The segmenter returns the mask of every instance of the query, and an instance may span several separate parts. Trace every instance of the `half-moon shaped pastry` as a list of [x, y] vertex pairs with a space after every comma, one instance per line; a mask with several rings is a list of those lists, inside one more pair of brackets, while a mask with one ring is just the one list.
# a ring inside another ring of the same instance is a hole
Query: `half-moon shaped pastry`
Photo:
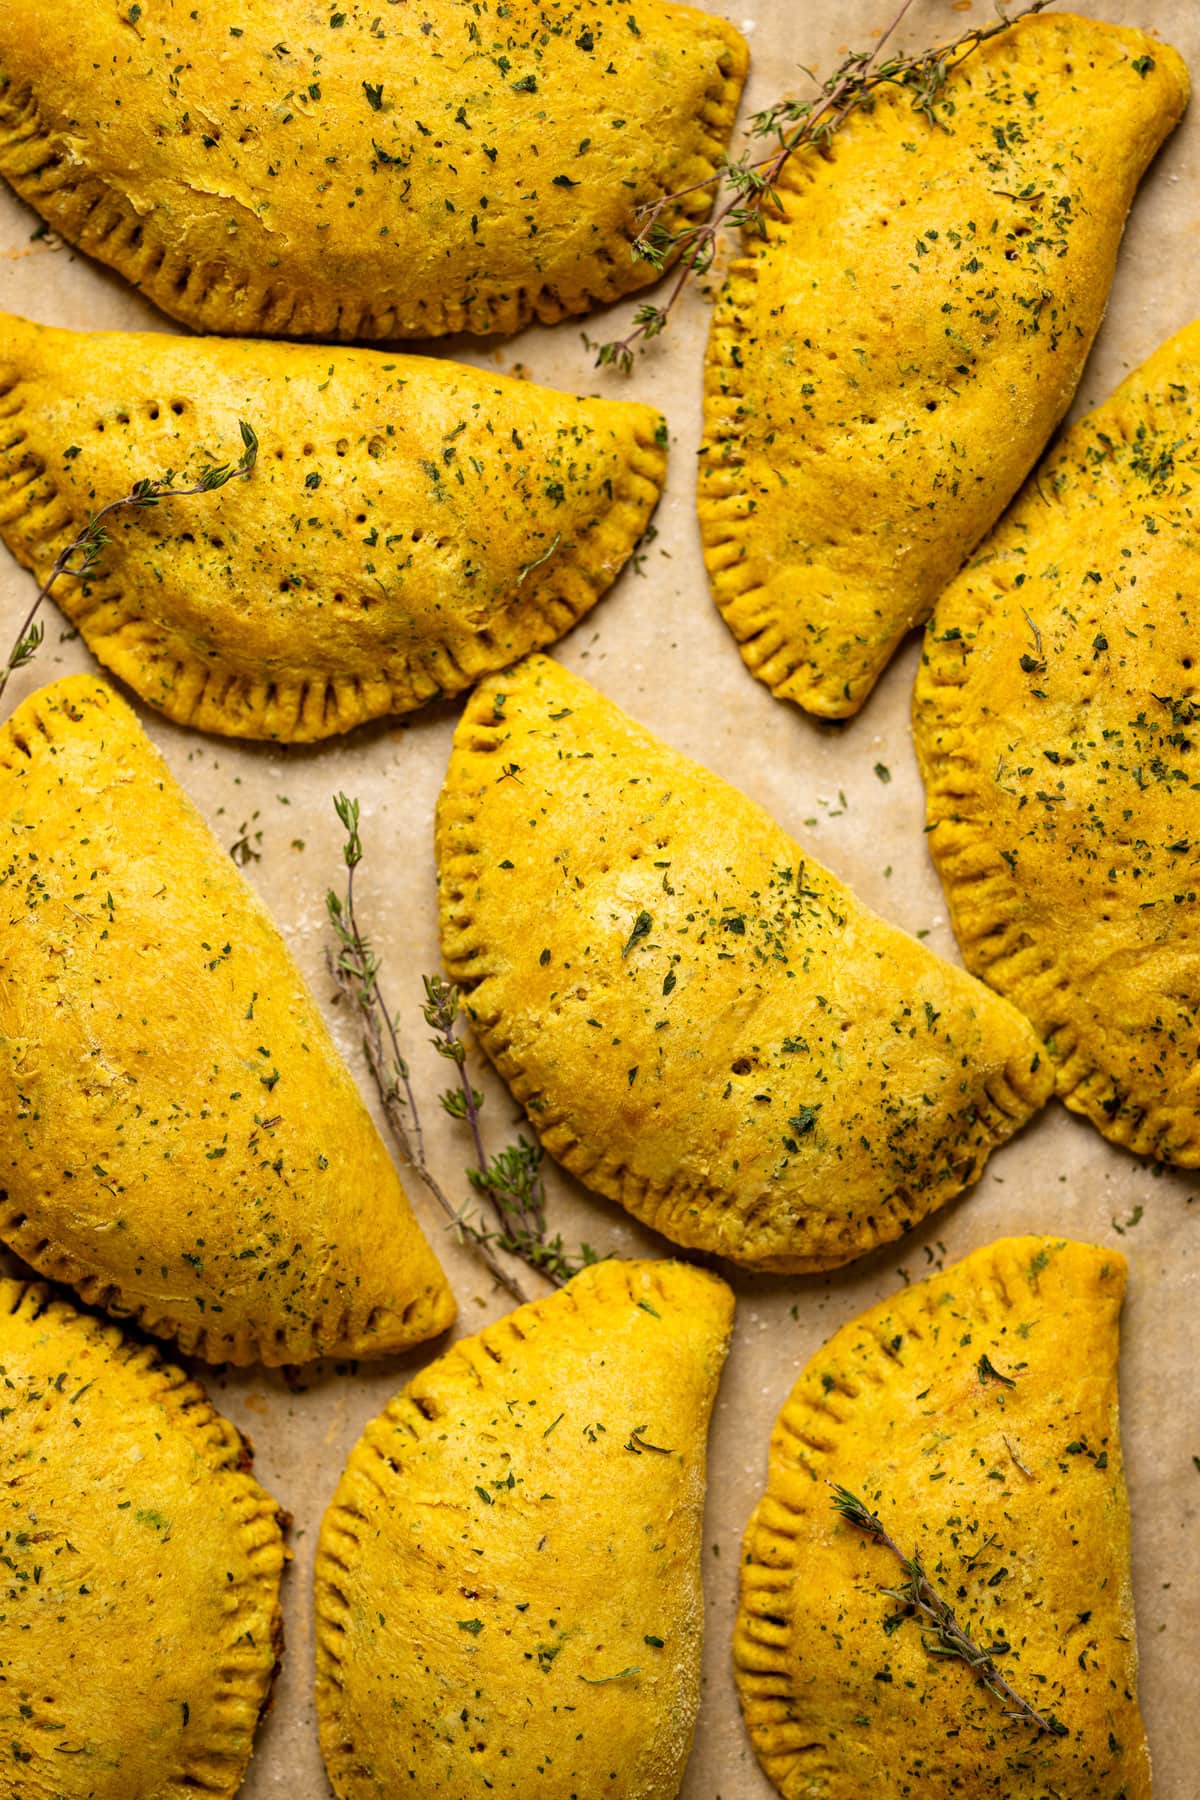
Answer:
[[1034, 1034], [1015, 1009], [865, 908], [755, 804], [642, 729], [583, 680], [545, 658], [532, 658], [475, 693], [458, 729], [436, 824], [443, 954], [483, 1047], [522, 1104], [546, 1148], [578, 1178], [678, 1243], [717, 1253], [754, 1268], [803, 1271], [838, 1266], [901, 1234], [976, 1179], [988, 1154], [1041, 1106], [1053, 1084]]
[[608, 1261], [581, 1272], [562, 1290], [459, 1342], [391, 1402], [354, 1448], [322, 1527], [316, 1561], [317, 1712], [326, 1767], [338, 1800], [403, 1794], [418, 1776], [421, 1800], [459, 1800], [469, 1792], [554, 1800], [675, 1800], [684, 1774], [699, 1700], [703, 1604], [700, 1558], [708, 1424], [732, 1326], [733, 1297], [723, 1282], [704, 1271], [674, 1263]]
[[[1129, 1519], [1118, 1424], [1117, 1354], [1126, 1263], [1118, 1252], [1045, 1237], [1001, 1240], [873, 1308], [838, 1331], [803, 1371], [772, 1432], [767, 1486], [745, 1533], [733, 1658], [744, 1719], [760, 1764], [785, 1800], [927, 1797], [931, 1800], [1151, 1800], [1150, 1762], [1138, 1706]], [[936, 1594], [1020, 1698], [1047, 1722], [1042, 1731], [953, 1654], [929, 1618], [904, 1600], [906, 1572], [896, 1552], [919, 1561]], [[834, 1509], [835, 1488], [849, 1491], [892, 1537], [894, 1551]]]
[[1143, 33], [1068, 15], [1028, 16], [954, 67], [929, 119], [902, 85], [879, 90], [872, 110], [855, 112], [823, 152], [798, 152], [785, 166], [765, 238], [748, 236], [715, 311], [708, 352], [699, 512], [713, 595], [752, 672], [776, 694], [827, 718], [857, 712], [905, 633], [927, 617], [939, 593], [1009, 501], [1069, 404], [1105, 306], [1126, 214], [1143, 171], [1187, 104], [1188, 75], [1176, 51]]
[[669, 229], [704, 216], [712, 194], [706, 186], [725, 153], [746, 69], [747, 47], [735, 29], [713, 14], [654, 0], [616, 9], [606, 0], [508, 0], [502, 11], [470, 0], [425, 0], [419, 8], [348, 0], [334, 11], [286, 0], [247, 0], [198, 9], [164, 0], [97, 7], [92, 0], [5, 0], [0, 10], [0, 173], [67, 240], [119, 271], [165, 311], [199, 330], [357, 340], [514, 330], [535, 318], [547, 323], [617, 298], [658, 278], [631, 250], [644, 207], [680, 193], [664, 217]]
[[298, 1363], [324, 1355], [383, 1356], [431, 1337], [453, 1321], [455, 1304], [376, 1130], [289, 953], [265, 909], [214, 840], [123, 702], [102, 681], [74, 676], [36, 692], [0, 730], [0, 1238], [38, 1272], [75, 1286], [86, 1299], [209, 1361]]
[[3, 1367], [3, 1425], [0, 1434], [0, 1529], [4, 1565], [0, 1581], [0, 1691], [6, 1772], [0, 1787], [14, 1800], [156, 1800], [196, 1793], [230, 1800], [241, 1784], [283, 1645], [279, 1590], [285, 1556], [278, 1508], [250, 1474], [248, 1446], [185, 1373], [34, 1285], [0, 1279], [0, 1363]]
[[1070, 429], [979, 553], [943, 595], [930, 626], [915, 695], [915, 736], [927, 788], [929, 841], [967, 965], [1026, 1012], [1046, 1042], [1061, 1098], [1112, 1140], [1141, 1153], [1188, 1166], [1200, 1165], [1200, 747], [1200, 651], [1191, 614], [1200, 580], [1200, 529], [1194, 500], [1200, 472], [1200, 325], [1193, 325], [1163, 346], [1101, 406]]
[[178, 721], [217, 733], [298, 741], [316, 739], [456, 691], [564, 633], [605, 591], [643, 534], [664, 482], [666, 425], [651, 407], [578, 398], [450, 362], [370, 351], [128, 334], [73, 334], [0, 316], [0, 535], [41, 580], [98, 507], [171, 468], [194, 480], [204, 460], [228, 460], [243, 417], [258, 431], [259, 456], [251, 477], [206, 496], [112, 515], [111, 541], [90, 581], [61, 580], [54, 595], [96, 655], [149, 703]]

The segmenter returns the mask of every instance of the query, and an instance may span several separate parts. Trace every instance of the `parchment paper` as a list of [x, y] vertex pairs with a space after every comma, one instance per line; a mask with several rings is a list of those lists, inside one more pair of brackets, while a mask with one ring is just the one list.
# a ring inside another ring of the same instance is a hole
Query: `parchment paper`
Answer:
[[[1123, 1431], [1132, 1501], [1142, 1700], [1154, 1755], [1157, 1800], [1195, 1800], [1200, 1788], [1194, 1654], [1200, 1641], [1199, 1408], [1196, 1395], [1197, 1179], [1154, 1169], [1105, 1144], [1093, 1128], [1056, 1104], [990, 1161], [979, 1185], [906, 1240], [831, 1277], [758, 1279], [732, 1274], [739, 1301], [735, 1340], [714, 1416], [704, 1554], [707, 1607], [704, 1696], [685, 1800], [764, 1800], [772, 1791], [753, 1760], [738, 1714], [729, 1655], [740, 1534], [764, 1478], [768, 1431], [798, 1371], [835, 1328], [900, 1285], [1005, 1233], [1045, 1230], [1121, 1247], [1132, 1261], [1121, 1365]], [[863, 713], [846, 726], [824, 726], [774, 699], [746, 671], [708, 596], [692, 508], [707, 302], [696, 292], [629, 381], [593, 370], [578, 322], [533, 329], [506, 343], [453, 340], [441, 350], [579, 392], [629, 393], [660, 405], [671, 422], [671, 475], [648, 554], [555, 652], [663, 737], [751, 794], [874, 907], [951, 959], [958, 955], [923, 838], [923, 799], [908, 728], [916, 639], [896, 659]], [[340, 836], [329, 797], [341, 788], [362, 800], [366, 854], [359, 893], [430, 1102], [446, 1070], [423, 1046], [419, 972], [438, 967], [431, 821], [457, 710], [449, 705], [309, 749], [249, 747], [180, 730], [140, 707], [148, 731], [225, 845], [247, 830], [262, 856], [248, 868], [326, 1010], [365, 1091], [369, 1086], [351, 1021], [335, 1007], [324, 964], [324, 890], [338, 878]], [[294, 1516], [294, 1563], [286, 1584], [287, 1656], [244, 1792], [247, 1800], [328, 1800], [311, 1707], [310, 1559], [322, 1511], [360, 1429], [431, 1352], [383, 1364], [308, 1369], [295, 1389], [279, 1374], [198, 1370], [219, 1405], [255, 1440], [258, 1477]], [[1106, 320], [1076, 405], [1092, 405], [1200, 306], [1200, 100], [1150, 172], [1133, 211]], [[39, 221], [0, 184], [0, 306], [74, 328], [175, 328], [116, 277], [64, 248], [31, 240]], [[849, 47], [868, 47], [895, 0], [728, 0], [727, 12], [750, 38], [753, 65], [743, 117], [802, 85], [801, 65], [828, 71]], [[670, 1246], [550, 1167], [553, 1225], [616, 1254], [670, 1254]], [[1085, 0], [1076, 9], [1154, 30], [1180, 47], [1200, 79], [1200, 4], [1195, 0]], [[466, 1333], [507, 1309], [413, 1182], [413, 1201], [452, 1275]], [[915, 49], [991, 17], [990, 0], [921, 0], [903, 40]], [[8, 698], [91, 663], [50, 606], [46, 644]], [[9, 644], [34, 588], [0, 549], [0, 643]], [[427, 1102], [433, 1160], [455, 1192], [466, 1151], [455, 1127]], [[476, 1068], [496, 1148], [515, 1122], [516, 1108], [489, 1070]], [[586, 322], [594, 338], [617, 336], [630, 305]]]

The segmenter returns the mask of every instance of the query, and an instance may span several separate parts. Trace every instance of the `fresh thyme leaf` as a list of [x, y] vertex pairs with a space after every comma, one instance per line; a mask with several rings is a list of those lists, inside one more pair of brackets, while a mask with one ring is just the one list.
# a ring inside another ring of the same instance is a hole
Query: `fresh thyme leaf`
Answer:
[[381, 147], [373, 137], [372, 142], [372, 148], [377, 161], [381, 167], [394, 167], [407, 168], [411, 161], [411, 152], [407, 155], [390, 154]]
[[1015, 1388], [1016, 1384], [1015, 1380], [999, 1371], [991, 1362], [985, 1352], [980, 1356], [978, 1364], [978, 1372], [981, 1380], [989, 1380], [1000, 1383], [1009, 1388]]
[[792, 1125], [798, 1135], [805, 1135], [812, 1131], [815, 1127], [821, 1104], [812, 1105], [805, 1104], [799, 1107], [796, 1115], [789, 1118], [788, 1123]]
[[652, 917], [647, 911], [641, 910], [636, 918], [628, 938], [621, 952], [622, 959], [626, 958], [639, 941], [648, 935], [652, 927]]
[[658, 1454], [672, 1454], [670, 1447], [661, 1446], [647, 1441], [644, 1436], [647, 1426], [643, 1424], [633, 1428], [629, 1439], [624, 1446], [625, 1449], [639, 1455], [645, 1452], [650, 1452]]
[[239, 836], [230, 847], [229, 853], [236, 866], [243, 869], [252, 862], [262, 860], [262, 851], [258, 846], [262, 844], [263, 832], [258, 830], [251, 834], [251, 822], [243, 822], [239, 829]]

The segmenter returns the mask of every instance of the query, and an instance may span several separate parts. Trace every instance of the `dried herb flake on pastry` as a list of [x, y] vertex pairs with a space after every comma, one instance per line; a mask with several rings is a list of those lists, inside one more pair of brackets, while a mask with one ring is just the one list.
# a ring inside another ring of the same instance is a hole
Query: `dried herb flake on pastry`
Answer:
[[1119, 1252], [1039, 1236], [996, 1242], [863, 1314], [837, 1332], [803, 1371], [772, 1432], [767, 1486], [745, 1533], [734, 1661], [743, 1714], [758, 1760], [785, 1800], [972, 1796], [978, 1800], [1151, 1800], [1150, 1763], [1138, 1703], [1129, 1519], [1118, 1424], [1118, 1319], [1126, 1281]]
[[907, 630], [926, 619], [939, 593], [1009, 501], [1069, 403], [1104, 310], [1125, 217], [1142, 173], [1186, 106], [1188, 75], [1176, 51], [1145, 34], [1063, 14], [1026, 17], [953, 68], [931, 119], [897, 86], [843, 124], [828, 149], [795, 153], [779, 180], [780, 212], [745, 243], [717, 306], [709, 346], [698, 510], [714, 597], [752, 672], [776, 694], [827, 718], [857, 712]]
[[929, 842], [967, 964], [1025, 1011], [1046, 1041], [1061, 1098], [1116, 1143], [1169, 1162], [1200, 1165], [1200, 913], [1196, 881], [1200, 847], [1200, 650], [1197, 646], [1200, 533], [1194, 500], [1200, 472], [1200, 326], [1192, 325], [1161, 348], [1102, 405], [1066, 432], [979, 554], [943, 595], [930, 626], [915, 695], [915, 736], [927, 788]]
[[700, 1557], [708, 1422], [731, 1330], [734, 1299], [722, 1281], [703, 1271], [674, 1263], [611, 1261], [586, 1270], [548, 1299], [525, 1306], [458, 1345], [411, 1383], [369, 1427], [353, 1452], [322, 1528], [316, 1562], [317, 1708], [326, 1766], [338, 1800], [419, 1792], [424, 1800], [480, 1792], [549, 1799], [674, 1800], [684, 1775], [698, 1706], [703, 1610]]
[[239, 418], [255, 426], [260, 443], [253, 475], [208, 498], [116, 513], [107, 525], [111, 541], [89, 581], [61, 581], [54, 595], [96, 655], [146, 701], [176, 720], [217, 734], [312, 741], [451, 692], [560, 636], [601, 597], [644, 533], [664, 482], [666, 423], [649, 406], [576, 397], [445, 361], [363, 350], [55, 330], [0, 314], [0, 531], [12, 552], [42, 580], [96, 509], [171, 468], [189, 480], [239, 442]]
[[248, 1446], [183, 1372], [36, 1285], [5, 1279], [0, 1282], [0, 1367], [3, 1371], [0, 1479], [0, 1700], [6, 1772], [0, 1786], [12, 1800], [153, 1800], [195, 1791], [228, 1800], [239, 1790], [281, 1651], [280, 1581], [285, 1557], [278, 1508], [250, 1474]]
[[455, 1304], [377, 1132], [290, 955], [264, 907], [214, 840], [123, 702], [102, 681], [76, 676], [38, 691], [0, 729], [0, 1237], [38, 1272], [73, 1285], [90, 1301], [210, 1361], [296, 1363], [323, 1355], [382, 1356], [431, 1337], [452, 1322]]
[[755, 804], [649, 734], [579, 677], [538, 656], [476, 690], [458, 729], [437, 822], [442, 948], [481, 1044], [522, 1104], [545, 1147], [577, 1177], [671, 1239], [762, 1269], [809, 1270], [837, 1266], [904, 1232], [976, 1179], [988, 1154], [1039, 1109], [1053, 1084], [1034, 1034], [1016, 1009], [869, 911]]
[[746, 70], [747, 47], [737, 30], [712, 14], [655, 0], [618, 8], [604, 0], [509, 0], [502, 8], [465, 0], [425, 0], [419, 8], [347, 1], [335, 10], [311, 0], [251, 0], [201, 7], [147, 0], [134, 8], [85, 0], [5, 0], [0, 10], [0, 173], [64, 238], [123, 274], [166, 312], [198, 329], [247, 334], [369, 339], [513, 330], [535, 318], [548, 323], [645, 286], [657, 273], [630, 253], [643, 208], [672, 193], [669, 228], [705, 216], [709, 179], [724, 156]]

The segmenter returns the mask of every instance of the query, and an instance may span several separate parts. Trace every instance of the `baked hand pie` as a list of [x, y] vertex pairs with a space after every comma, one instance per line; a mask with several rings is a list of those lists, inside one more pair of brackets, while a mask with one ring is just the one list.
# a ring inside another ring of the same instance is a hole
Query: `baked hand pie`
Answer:
[[317, 1711], [326, 1766], [337, 1800], [419, 1793], [423, 1800], [460, 1800], [467, 1792], [550, 1800], [674, 1800], [684, 1776], [699, 1700], [703, 1601], [700, 1558], [708, 1423], [732, 1325], [733, 1299], [726, 1285], [706, 1271], [667, 1262], [606, 1261], [581, 1272], [563, 1289], [462, 1340], [416, 1379], [370, 1424], [352, 1454], [321, 1529], [316, 1561]]
[[1200, 325], [1192, 325], [1164, 345], [1103, 404], [1066, 432], [992, 536], [941, 598], [929, 629], [915, 694], [914, 733], [926, 786], [930, 845], [967, 965], [1023, 1009], [1045, 1040], [1060, 1097], [1113, 1141], [1170, 1163], [1200, 1165], [1200, 921], [1195, 872], [1200, 847], [1199, 652], [1191, 614], [1200, 577], [1200, 534], [1193, 497], [1200, 472]]
[[283, 1646], [279, 1591], [285, 1559], [280, 1512], [250, 1473], [249, 1447], [185, 1373], [36, 1285], [0, 1279], [0, 1364], [3, 1370], [0, 1499], [0, 1706], [5, 1746], [3, 1792], [13, 1800], [157, 1800], [199, 1792], [230, 1800], [242, 1781]]
[[455, 1304], [374, 1125], [275, 926], [113, 690], [93, 677], [72, 677], [35, 692], [0, 730], [0, 1239], [40, 1273], [71, 1284], [89, 1301], [211, 1362], [300, 1363], [323, 1355], [376, 1356], [396, 1352], [437, 1334], [454, 1320]]
[[197, 9], [165, 0], [97, 7], [92, 0], [5, 0], [0, 9], [0, 172], [64, 239], [116, 269], [166, 312], [196, 329], [251, 335], [371, 339], [514, 330], [536, 318], [547, 324], [648, 285], [658, 272], [630, 251], [645, 207], [678, 193], [663, 218], [670, 230], [704, 217], [731, 131], [748, 59], [742, 36], [714, 14], [655, 0], [617, 9], [605, 0], [508, 0], [502, 11], [471, 0], [424, 0], [420, 8], [347, 0], [335, 10], [295, 0], [254, 0]]
[[1176, 51], [1141, 32], [1056, 13], [1024, 18], [953, 67], [929, 118], [901, 84], [878, 90], [871, 110], [854, 112], [824, 151], [800, 151], [785, 165], [763, 236], [748, 236], [715, 309], [707, 361], [698, 507], [712, 592], [749, 668], [774, 693], [826, 718], [858, 711], [905, 633], [927, 617], [940, 592], [1010, 500], [1070, 402], [1104, 310], [1126, 214], [1142, 173], [1185, 109], [1188, 75]]
[[69, 333], [0, 314], [0, 533], [14, 554], [43, 580], [98, 506], [173, 468], [181, 484], [240, 444], [239, 419], [254, 425], [260, 442], [254, 472], [219, 494], [111, 514], [108, 547], [89, 581], [62, 580], [53, 595], [96, 655], [147, 702], [180, 722], [227, 735], [307, 742], [460, 690], [478, 677], [556, 639], [598, 601], [645, 531], [666, 475], [666, 422], [649, 406], [579, 398], [448, 361], [361, 350], [138, 334]]
[[1018, 1011], [869, 911], [748, 798], [654, 738], [579, 677], [539, 656], [490, 681], [473, 694], [458, 729], [436, 822], [442, 949], [479, 1041], [522, 1104], [544, 1145], [573, 1174], [679, 1244], [716, 1253], [761, 1270], [804, 1271], [838, 1266], [898, 1236], [976, 1179], [988, 1154], [1039, 1109], [1053, 1085], [1036, 1037]]
[[[767, 1486], [745, 1533], [733, 1658], [744, 1719], [761, 1766], [785, 1800], [899, 1800], [918, 1793], [932, 1800], [1151, 1800], [1150, 1762], [1138, 1706], [1129, 1519], [1118, 1425], [1118, 1320], [1125, 1283], [1125, 1260], [1114, 1250], [1027, 1236], [994, 1243], [871, 1309], [838, 1331], [802, 1372], [772, 1432]], [[902, 1558], [916, 1558], [937, 1596], [1014, 1692], [1046, 1722], [1042, 1730], [947, 1646], [933, 1619], [913, 1605]], [[834, 1507], [838, 1489], [862, 1504], [894, 1542], [891, 1549]]]

